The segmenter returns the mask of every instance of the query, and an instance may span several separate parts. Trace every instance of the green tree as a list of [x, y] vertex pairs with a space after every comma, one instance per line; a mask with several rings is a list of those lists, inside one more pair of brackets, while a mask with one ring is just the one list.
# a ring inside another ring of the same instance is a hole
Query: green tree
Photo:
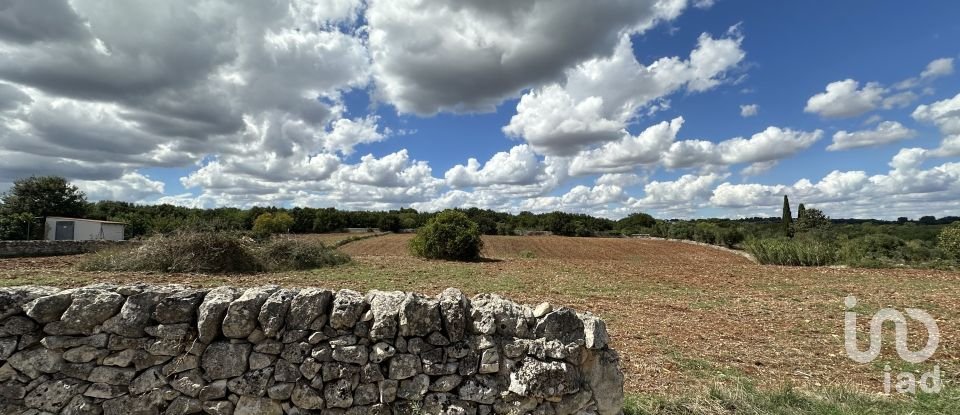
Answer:
[[272, 213], [268, 212], [260, 214], [254, 221], [253, 228], [254, 234], [261, 237], [265, 237], [273, 234], [284, 233], [288, 232], [294, 223], [293, 217], [284, 212]]
[[960, 222], [955, 222], [943, 228], [938, 236], [938, 247], [954, 258], [960, 259]]
[[803, 220], [804, 217], [806, 212], [805, 205], [801, 202], [798, 206], [798, 211], [797, 220], [799, 221]]
[[813, 230], [828, 228], [830, 224], [830, 219], [819, 209], [810, 208], [812, 209], [806, 209], [804, 214], [799, 216], [796, 225], [796, 232], [805, 232]]
[[787, 236], [792, 236], [792, 215], [789, 202], [787, 195], [784, 195], [783, 201], [782, 222], [782, 226], [783, 234]]
[[471, 220], [462, 212], [451, 210], [446, 210], [433, 217], [422, 227], [418, 230], [416, 236], [410, 241], [410, 248], [413, 254], [424, 258], [467, 261], [478, 260], [483, 244], [480, 231], [477, 223]]
[[36, 217], [55, 216], [81, 217], [85, 214], [86, 202], [85, 194], [75, 186], [70, 184], [65, 178], [57, 176], [33, 176], [25, 179], [19, 179], [15, 181], [11, 190], [0, 197], [3, 203], [2, 213], [9, 214], [25, 213]]

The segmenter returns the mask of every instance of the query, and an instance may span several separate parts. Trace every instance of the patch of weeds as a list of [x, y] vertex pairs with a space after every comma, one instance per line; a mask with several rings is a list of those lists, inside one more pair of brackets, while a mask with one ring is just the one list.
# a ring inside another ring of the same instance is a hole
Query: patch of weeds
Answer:
[[682, 396], [667, 396], [633, 395], [626, 397], [623, 410], [625, 415], [732, 415], [741, 414], [788, 415], [811, 414], [849, 415], [872, 414], [951, 414], [960, 413], [960, 393], [955, 389], [947, 389], [939, 394], [923, 394], [912, 397], [884, 397], [865, 394], [841, 388], [830, 388], [813, 391], [803, 391], [788, 385], [774, 389], [757, 389], [753, 383], [744, 380], [731, 385], [716, 386], [704, 392]]
[[532, 259], [536, 258], [536, 254], [533, 252], [529, 250], [523, 250], [518, 253], [518, 257], [521, 258], [528, 259]]

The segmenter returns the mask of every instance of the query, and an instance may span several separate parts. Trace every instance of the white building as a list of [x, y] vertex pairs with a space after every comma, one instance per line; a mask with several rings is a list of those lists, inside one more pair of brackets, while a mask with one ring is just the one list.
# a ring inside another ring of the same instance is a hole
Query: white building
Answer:
[[125, 224], [120, 222], [102, 221], [76, 218], [56, 217], [46, 217], [44, 239], [49, 240], [83, 241], [88, 240], [108, 240], [119, 241], [124, 240], [124, 232]]

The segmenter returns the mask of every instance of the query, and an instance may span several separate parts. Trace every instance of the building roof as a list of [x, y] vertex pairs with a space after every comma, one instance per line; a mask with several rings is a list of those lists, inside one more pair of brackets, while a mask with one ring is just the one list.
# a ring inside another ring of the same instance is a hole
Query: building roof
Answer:
[[50, 219], [78, 221], [93, 222], [105, 224], [110, 224], [127, 225], [124, 222], [108, 221], [88, 219], [78, 218], [63, 217], [55, 216], [49, 216], [45, 219]]

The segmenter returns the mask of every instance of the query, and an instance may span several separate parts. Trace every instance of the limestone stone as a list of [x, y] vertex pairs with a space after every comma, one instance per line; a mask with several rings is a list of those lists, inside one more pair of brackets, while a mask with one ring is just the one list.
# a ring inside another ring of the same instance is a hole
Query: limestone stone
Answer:
[[290, 399], [293, 404], [300, 408], [308, 410], [318, 410], [324, 408], [325, 400], [316, 390], [305, 384], [299, 382], [292, 390]]
[[105, 355], [107, 351], [90, 346], [85, 345], [69, 349], [63, 353], [63, 359], [68, 362], [79, 363], [84, 363], [93, 361], [102, 353]]
[[20, 336], [35, 331], [38, 326], [33, 320], [23, 316], [15, 315], [17, 316], [12, 316], [0, 321], [0, 337], [11, 336]]
[[185, 372], [174, 375], [170, 383], [170, 385], [173, 389], [190, 397], [197, 397], [206, 384], [199, 369]]
[[269, 386], [267, 393], [270, 398], [276, 400], [286, 400], [290, 399], [293, 390], [296, 384], [292, 383], [277, 383], [270, 387]]
[[229, 380], [227, 385], [230, 392], [240, 395], [253, 396], [261, 397], [265, 395], [268, 387], [273, 376], [273, 368], [268, 367], [261, 369], [249, 371], [238, 377]]
[[433, 392], [449, 392], [453, 390], [459, 386], [462, 381], [462, 377], [458, 375], [453, 374], [439, 377], [430, 384], [429, 390]]
[[227, 394], [228, 382], [226, 379], [218, 379], [202, 387], [198, 394], [198, 399], [205, 401], [215, 400], [225, 398]]
[[398, 354], [390, 359], [389, 366], [389, 378], [397, 380], [406, 379], [412, 377], [417, 374], [422, 372], [422, 366], [421, 359], [415, 355], [411, 354]]
[[527, 357], [517, 369], [510, 373], [509, 391], [522, 396], [530, 396], [549, 399], [558, 399], [564, 395], [578, 392], [580, 388], [580, 377], [575, 367], [566, 362], [546, 362]]
[[144, 334], [144, 329], [150, 321], [155, 308], [164, 294], [160, 291], [147, 291], [127, 297], [118, 314], [106, 320], [103, 325], [104, 331], [128, 337], [142, 337]]
[[201, 342], [210, 343], [222, 333], [221, 326], [228, 308], [232, 301], [236, 298], [237, 292], [233, 287], [218, 287], [207, 293], [199, 307], [197, 313], [197, 318], [198, 338]]
[[172, 401], [165, 411], [164, 414], [178, 415], [193, 414], [202, 412], [202, 408], [201, 401], [197, 399], [180, 396]]
[[404, 336], [425, 336], [433, 331], [437, 331], [441, 329], [441, 322], [439, 302], [416, 293], [408, 293], [404, 299], [400, 306], [399, 319], [399, 335]]
[[24, 312], [38, 322], [43, 323], [58, 320], [63, 311], [69, 306], [70, 298], [69, 292], [59, 297], [60, 301], [55, 308], [50, 304], [42, 304], [38, 310], [34, 300], [40, 298], [52, 296], [61, 291], [57, 288], [42, 286], [21, 286], [0, 289], [0, 320]]
[[[301, 289], [291, 301], [286, 320], [286, 327], [292, 329], [309, 329], [319, 330], [326, 321], [333, 295], [332, 291], [325, 289], [315, 288]], [[318, 319], [321, 320], [318, 328], [315, 323]]]
[[175, 291], [163, 297], [156, 305], [153, 314], [153, 319], [162, 324], [192, 323], [196, 316], [198, 307], [209, 290], [203, 289], [184, 289]]
[[360, 318], [367, 310], [367, 304], [362, 295], [358, 292], [346, 289], [339, 290], [333, 300], [332, 309], [330, 313], [329, 324], [334, 329], [344, 329], [351, 328], [358, 322]]
[[589, 313], [585, 313], [580, 316], [583, 323], [585, 336], [585, 346], [590, 349], [603, 349], [608, 345], [609, 339], [605, 322], [601, 319], [594, 315]]
[[620, 413], [623, 402], [623, 386], [624, 378], [619, 366], [619, 357], [616, 352], [610, 349], [603, 350], [588, 350], [585, 354], [581, 369], [582, 376], [594, 394], [594, 399], [597, 404], [597, 412], [601, 415], [615, 415]]
[[353, 392], [351, 382], [346, 379], [339, 379], [337, 380], [326, 384], [324, 388], [324, 400], [325, 398], [327, 408], [349, 408], [353, 403]]
[[378, 343], [374, 344], [369, 355], [369, 360], [374, 363], [380, 363], [391, 357], [395, 355], [397, 351], [393, 346], [387, 343], [383, 342]]
[[360, 385], [355, 389], [353, 403], [355, 405], [370, 405], [378, 402], [379, 398], [379, 389], [377, 384], [373, 383], [366, 383]]
[[357, 346], [346, 346], [334, 348], [332, 352], [332, 358], [337, 361], [360, 365], [366, 364], [368, 360], [368, 351], [367, 346], [355, 345]]
[[13, 336], [9, 337], [0, 338], [0, 360], [6, 360], [17, 350], [18, 338]]
[[264, 303], [274, 292], [279, 289], [275, 286], [266, 286], [262, 287], [256, 287], [247, 289], [239, 298], [230, 303], [222, 324], [222, 331], [224, 335], [229, 338], [245, 338], [250, 335], [257, 326], [259, 314], [260, 310]]
[[261, 398], [245, 396], [241, 396], [237, 402], [234, 410], [233, 415], [283, 415], [283, 411], [282, 407], [279, 403], [268, 398]]
[[60, 379], [43, 382], [24, 396], [24, 402], [27, 407], [49, 412], [56, 413], [63, 409], [75, 395], [81, 394], [88, 385], [87, 383], [74, 379]]
[[264, 334], [267, 338], [276, 336], [284, 325], [291, 301], [296, 296], [297, 292], [293, 290], [283, 289], [279, 289], [271, 294], [264, 303], [260, 311], [258, 318]]
[[124, 302], [124, 297], [120, 294], [103, 289], [84, 288], [73, 291], [71, 304], [64, 312], [60, 319], [47, 324], [43, 330], [49, 334], [60, 335], [73, 335], [77, 334], [88, 335], [94, 334], [93, 329], [117, 313]]
[[201, 358], [201, 366], [208, 377], [215, 380], [220, 379], [230, 378], [242, 375], [247, 369], [251, 345], [244, 343], [216, 342], [207, 347]]
[[424, 374], [419, 374], [411, 378], [400, 381], [400, 382], [397, 392], [397, 397], [403, 399], [411, 401], [420, 401], [426, 393], [430, 384], [430, 377]]
[[101, 399], [112, 399], [128, 393], [129, 391], [126, 386], [116, 385], [112, 385], [104, 383], [93, 383], [87, 388], [83, 394], [83, 396]]
[[579, 318], [574, 310], [567, 308], [562, 308], [545, 315], [537, 324], [535, 330], [535, 335], [548, 341], [553, 340], [557, 340], [565, 344], [584, 340], [584, 322]]
[[62, 354], [54, 350], [43, 348], [36, 348], [18, 352], [12, 355], [7, 361], [16, 370], [32, 379], [37, 377], [44, 373], [54, 373], [58, 371], [63, 363]]
[[464, 400], [489, 405], [494, 403], [499, 393], [499, 389], [495, 378], [488, 375], [479, 375], [467, 379], [462, 385], [459, 390], [459, 397]]
[[448, 288], [441, 293], [439, 297], [439, 303], [443, 326], [449, 341], [454, 342], [462, 340], [466, 332], [466, 323], [468, 301], [464, 295], [460, 290], [453, 288]]
[[380, 402], [388, 404], [395, 401], [397, 395], [397, 391], [399, 387], [399, 381], [391, 379], [389, 379], [379, 382], [378, 386], [380, 395]]
[[93, 402], [92, 400], [81, 395], [75, 395], [60, 412], [60, 415], [99, 415], [103, 412], [101, 406]]
[[252, 352], [249, 357], [249, 370], [256, 370], [271, 366], [276, 359], [276, 356], [272, 355], [255, 352]]
[[159, 388], [166, 385], [166, 379], [161, 372], [161, 368], [157, 367], [151, 367], [141, 373], [132, 380], [129, 384], [129, 390], [132, 395], [140, 395], [146, 393], [151, 390]]
[[374, 340], [391, 339], [397, 336], [399, 308], [405, 297], [405, 293], [398, 291], [392, 291], [388, 292], [375, 290], [368, 293], [367, 300], [370, 304], [370, 309], [368, 313], [370, 316], [371, 326], [369, 334], [370, 338]]
[[204, 413], [211, 415], [231, 415], [235, 413], [234, 408], [234, 404], [229, 401], [212, 401], [208, 402], [204, 401], [206, 402], [202, 402], [202, 408]]
[[129, 385], [136, 375], [135, 369], [131, 368], [124, 368], [109, 366], [98, 366], [91, 372], [87, 379], [91, 382], [98, 382], [113, 385]]
[[472, 324], [471, 328], [474, 333], [491, 335], [499, 332], [502, 336], [509, 337], [529, 338], [533, 335], [531, 326], [535, 320], [533, 316], [533, 311], [527, 307], [516, 304], [496, 294], [479, 294], [470, 301], [470, 312]]

